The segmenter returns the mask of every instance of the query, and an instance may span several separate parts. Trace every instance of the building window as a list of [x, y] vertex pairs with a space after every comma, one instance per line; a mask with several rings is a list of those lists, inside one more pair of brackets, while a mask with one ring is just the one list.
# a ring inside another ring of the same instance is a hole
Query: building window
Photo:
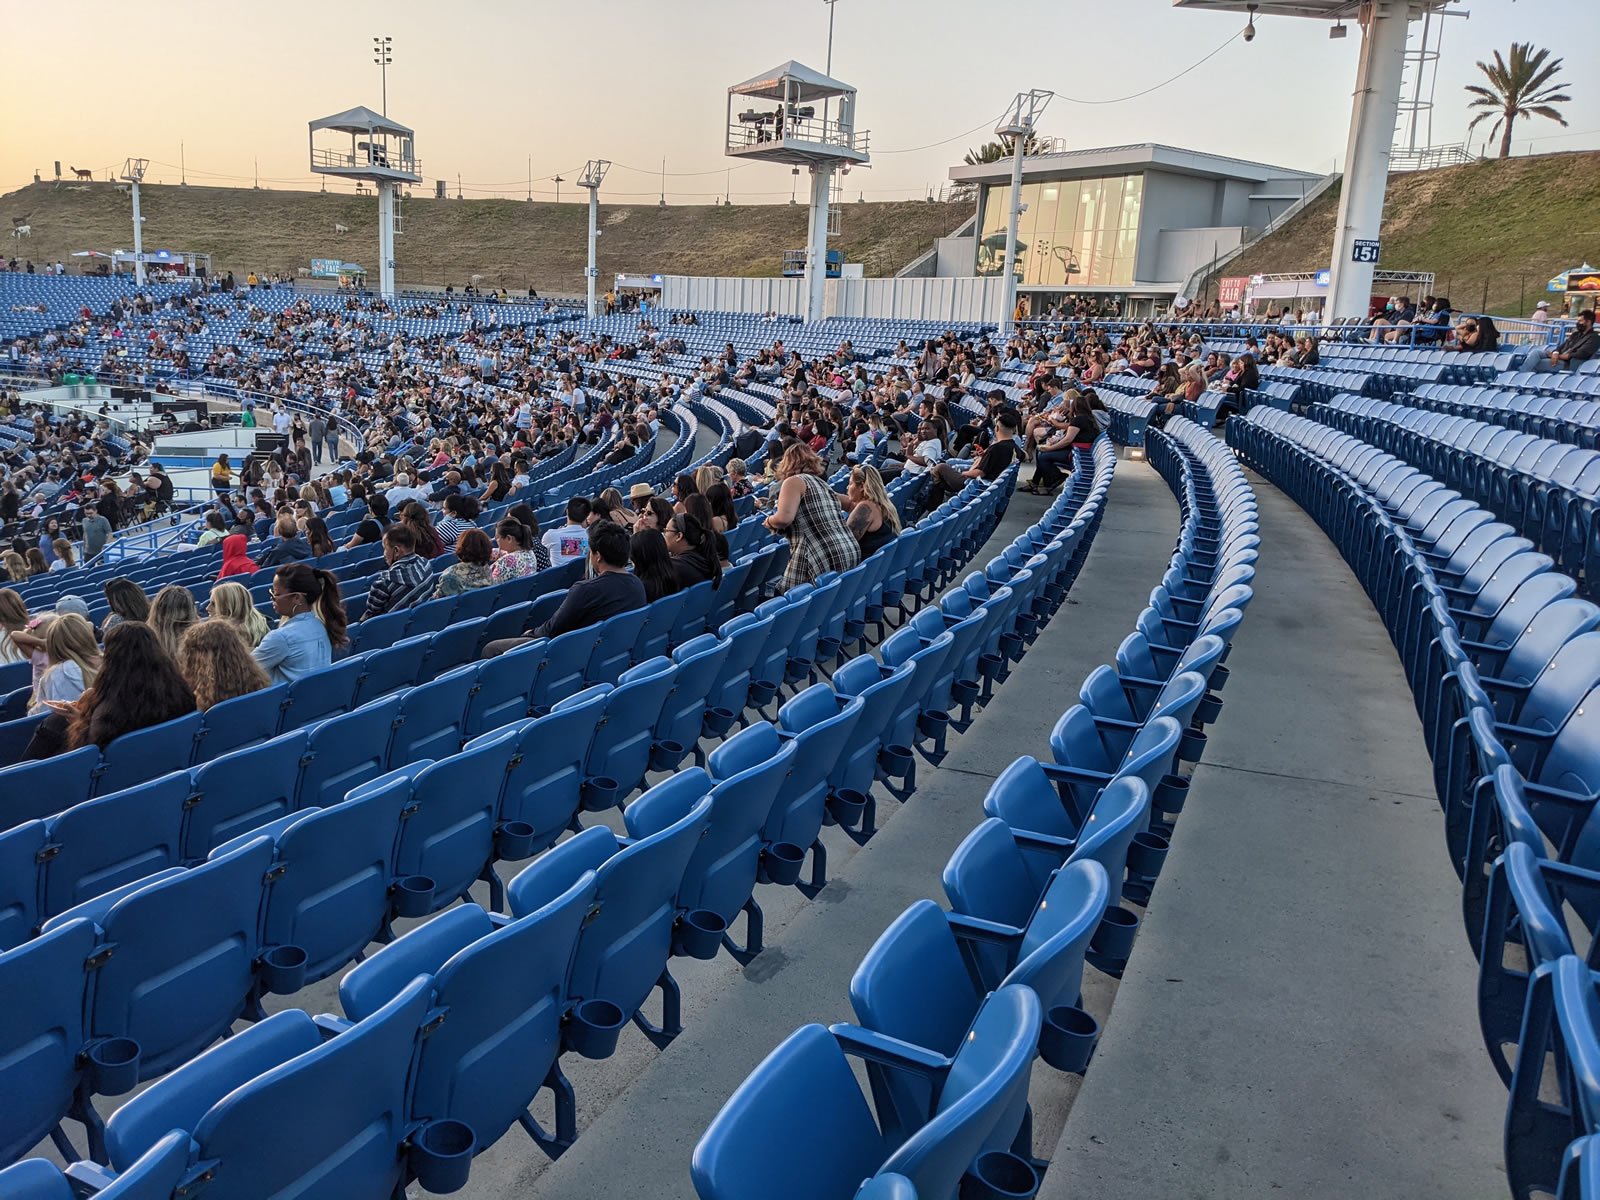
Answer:
[[[1028, 207], [1018, 220], [1018, 274], [1021, 285], [1047, 287], [1095, 287], [1128, 286], [1133, 282], [1143, 186], [1142, 174], [1022, 184], [1022, 201]], [[976, 265], [978, 275], [998, 275], [1003, 269], [1008, 213], [1009, 183], [985, 186]]]

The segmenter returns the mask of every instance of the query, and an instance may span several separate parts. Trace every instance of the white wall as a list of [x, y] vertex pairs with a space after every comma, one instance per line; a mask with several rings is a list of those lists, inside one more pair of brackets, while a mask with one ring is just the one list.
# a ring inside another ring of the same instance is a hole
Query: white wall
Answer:
[[942, 237], [936, 241], [936, 265], [934, 274], [941, 277], [970, 277], [974, 275], [976, 256], [975, 235]]
[[804, 278], [687, 277], [667, 275], [662, 278], [659, 306], [669, 310], [680, 309], [763, 313], [769, 311], [785, 315], [803, 316], [805, 311]]
[[1156, 278], [1163, 281], [1184, 281], [1194, 272], [1209, 265], [1215, 257], [1228, 253], [1241, 245], [1247, 231], [1239, 225], [1203, 228], [1164, 229], [1159, 232], [1155, 265]]
[[[824, 313], [828, 317], [921, 319], [956, 322], [997, 322], [1003, 295], [1003, 281], [998, 277], [934, 278], [896, 277], [827, 280]], [[689, 309], [803, 315], [803, 280], [663, 276], [659, 305], [666, 309]]]

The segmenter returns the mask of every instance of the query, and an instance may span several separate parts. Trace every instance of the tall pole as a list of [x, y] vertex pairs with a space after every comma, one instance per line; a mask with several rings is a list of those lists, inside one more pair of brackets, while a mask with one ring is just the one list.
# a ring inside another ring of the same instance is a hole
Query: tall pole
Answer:
[[[831, 77], [831, 61], [833, 48], [835, 7], [838, 0], [822, 0], [828, 6], [828, 36], [825, 69], [824, 74]], [[826, 136], [826, 126], [829, 118], [830, 98], [825, 98], [824, 102], [823, 123], [824, 136]]]
[[131, 182], [131, 194], [136, 282], [141, 288], [146, 282], [145, 263], [142, 256], [142, 222], [140, 196], [140, 184], [137, 178]]
[[586, 283], [586, 313], [591, 319], [597, 315], [597, 288], [598, 190], [611, 164], [608, 160], [591, 160], [586, 164], [577, 186], [589, 190]]
[[1015, 269], [1021, 202], [1021, 186], [1026, 134], [1020, 133], [1013, 136], [1012, 172], [1008, 200], [1008, 221], [1003, 270], [1003, 309], [999, 329], [1000, 337], [1008, 337], [1012, 331], [1017, 300], [1017, 285]]
[[994, 132], [1002, 138], [1011, 137], [1013, 151], [1006, 247], [1004, 259], [1002, 296], [1003, 307], [998, 324], [1000, 337], [1009, 337], [1014, 325], [1014, 314], [1017, 302], [1016, 260], [1019, 220], [1022, 209], [1021, 192], [1023, 163], [1028, 143], [1037, 121], [1053, 95], [1051, 91], [1036, 89], [1018, 95]]
[[386, 36], [381, 37], [373, 36], [374, 61], [376, 65], [380, 65], [382, 89], [382, 115], [386, 117], [387, 113], [387, 67], [392, 61], [392, 37]]
[[812, 166], [811, 208], [805, 274], [807, 299], [805, 319], [809, 322], [823, 320], [827, 271], [827, 244], [829, 200], [833, 169], [830, 164], [823, 162]]
[[377, 183], [380, 205], [379, 223], [380, 245], [380, 294], [386, 299], [394, 299], [395, 289], [394, 232], [396, 200], [399, 184], [393, 181], [382, 181]]
[[1392, 144], [1401, 89], [1408, 20], [1407, 5], [1396, 0], [1367, 0], [1361, 12], [1362, 40], [1331, 265], [1332, 272], [1324, 318], [1367, 320], [1377, 258], [1372, 252], [1379, 238]]

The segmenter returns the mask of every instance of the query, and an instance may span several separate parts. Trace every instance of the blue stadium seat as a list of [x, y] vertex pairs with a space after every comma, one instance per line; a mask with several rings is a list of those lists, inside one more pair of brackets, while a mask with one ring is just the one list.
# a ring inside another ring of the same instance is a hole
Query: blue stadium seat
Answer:
[[302, 772], [308, 753], [307, 733], [299, 729], [243, 750], [231, 752], [193, 770], [183, 837], [182, 857], [189, 862], [204, 860], [216, 847], [248, 831], [269, 824], [302, 806]]
[[272, 860], [272, 844], [262, 837], [191, 869], [162, 872], [113, 890], [46, 921], [45, 932], [82, 919], [94, 922], [100, 953], [89, 955], [88, 1022], [90, 1037], [127, 1038], [138, 1043], [141, 1078], [165, 1072], [223, 1036], [254, 1005], [260, 971], [259, 917], [263, 884]]
[[203, 717], [198, 711], [177, 718], [128, 733], [114, 739], [103, 750], [101, 763], [93, 775], [93, 794], [103, 796], [129, 788], [151, 777], [152, 771], [167, 771], [189, 767], [192, 760]]
[[388, 768], [392, 740], [401, 721], [401, 696], [394, 695], [369, 703], [354, 711], [319, 723], [308, 731], [298, 794], [298, 807], [329, 807], [341, 801], [351, 789], [383, 773]]
[[221, 1195], [338, 1196], [356, 1200], [391, 1200], [405, 1182], [416, 1156], [406, 1150], [426, 1135], [407, 1118], [407, 1086], [415, 1042], [429, 1012], [427, 980], [412, 980], [389, 1004], [325, 1041], [314, 1019], [298, 1009], [281, 1012], [244, 1031], [123, 1105], [107, 1123], [107, 1140], [112, 1168], [123, 1172], [171, 1130], [181, 1130], [193, 1140], [185, 1186], [192, 1187], [202, 1178]]
[[[615, 1007], [619, 1022], [630, 1014], [638, 1027], [661, 1046], [681, 1032], [680, 991], [667, 966], [680, 913], [678, 894], [686, 869], [710, 817], [712, 803], [705, 797], [669, 827], [624, 845], [608, 827], [591, 827], [551, 849], [516, 876], [506, 888], [512, 916], [521, 917], [538, 910], [569, 889], [588, 871], [597, 875], [592, 918], [583, 929], [569, 975], [568, 999], [574, 1006], [601, 1000]], [[640, 1008], [652, 990], [662, 991], [663, 1015], [661, 1026], [650, 1025]]]
[[12, 1200], [75, 1200], [86, 1190], [98, 1200], [171, 1200], [188, 1165], [189, 1141], [183, 1133], [174, 1131], [154, 1143], [147, 1152], [115, 1177], [89, 1164], [74, 1164], [64, 1171], [53, 1163], [38, 1159], [26, 1160], [0, 1172], [0, 1195]]
[[206, 710], [201, 731], [194, 751], [194, 762], [198, 765], [235, 750], [258, 744], [278, 734], [288, 702], [289, 685], [278, 684], [219, 703]]
[[[419, 975], [428, 977], [432, 1006], [450, 1017], [420, 1042], [412, 1087], [412, 1112], [463, 1122], [475, 1132], [477, 1149], [487, 1148], [517, 1122], [555, 1158], [577, 1137], [572, 1087], [560, 1070], [567, 972], [596, 885], [593, 873], [585, 873], [564, 893], [533, 913], [500, 926], [480, 907], [466, 903], [415, 928], [349, 972], [340, 983], [340, 1004], [349, 1019], [367, 1021]], [[528, 1110], [537, 1093], [549, 1086], [555, 1104], [555, 1133], [547, 1133]]]
[[[651, 763], [655, 728], [673, 687], [678, 667], [669, 659], [663, 657], [648, 661], [623, 672], [614, 688], [602, 683], [595, 688], [608, 688], [603, 714], [595, 730], [586, 765], [587, 777], [615, 780], [617, 804], [622, 802], [643, 784]], [[579, 699], [573, 697], [556, 705], [555, 712]], [[580, 697], [596, 689], [590, 687]]]
[[529, 715], [531, 694], [544, 654], [545, 641], [538, 640], [482, 663], [479, 667], [474, 688], [469, 698], [462, 729], [463, 736], [469, 739], [506, 725], [520, 722]]
[[500, 823], [520, 823], [533, 828], [529, 843], [535, 852], [547, 848], [567, 829], [577, 827], [578, 815], [588, 801], [602, 808], [615, 806], [615, 787], [599, 796], [593, 783], [585, 778], [585, 769], [595, 732], [604, 711], [606, 695], [597, 691], [562, 707], [560, 711], [517, 724], [518, 743], [497, 800]]
[[49, 917], [138, 879], [183, 864], [183, 825], [192, 790], [188, 773], [180, 771], [111, 795], [69, 807], [48, 823], [48, 851], [40, 855], [41, 916]]
[[335, 663], [329, 667], [303, 676], [288, 685], [288, 708], [281, 728], [307, 727], [318, 721], [347, 712], [353, 705], [357, 689], [367, 669], [365, 658], [353, 657]]
[[[988, 998], [954, 1059], [847, 1025], [802, 1027], [765, 1059], [730, 1098], [695, 1148], [690, 1171], [700, 1200], [737, 1200], [757, 1192], [774, 1200], [849, 1200], [866, 1179], [881, 1172], [903, 1175], [919, 1196], [955, 1196], [963, 1176], [983, 1151], [1013, 1148], [1042, 1020], [1038, 1000], [1028, 988], [1007, 987]], [[863, 1059], [873, 1080], [896, 1071], [925, 1078], [937, 1102], [925, 1111], [897, 1111], [875, 1086], [873, 1106], [863, 1097], [846, 1055]]]
[[854, 728], [866, 703], [859, 697], [837, 695], [829, 684], [817, 683], [786, 703], [779, 711], [777, 725], [779, 736], [796, 744], [795, 759], [771, 809], [761, 836], [770, 847], [782, 843], [812, 855], [812, 870], [808, 889], [820, 889], [826, 882], [826, 853], [819, 836], [828, 814], [830, 795], [829, 779], [843, 750], [849, 745]]
[[478, 664], [474, 662], [448, 671], [432, 682], [411, 688], [401, 694], [399, 721], [390, 744], [388, 763], [393, 768], [424, 759], [442, 760], [459, 751], [463, 743], [462, 730], [469, 699], [475, 686]]
[[88, 798], [91, 793], [93, 776], [102, 759], [97, 746], [90, 745], [51, 758], [27, 761], [0, 770], [0, 829], [8, 828], [26, 821], [46, 817]]
[[361, 657], [362, 669], [355, 691], [347, 704], [333, 710], [334, 714], [359, 706], [369, 701], [417, 685], [432, 642], [431, 635], [422, 634], [415, 637], [407, 637], [385, 648], [372, 650]]

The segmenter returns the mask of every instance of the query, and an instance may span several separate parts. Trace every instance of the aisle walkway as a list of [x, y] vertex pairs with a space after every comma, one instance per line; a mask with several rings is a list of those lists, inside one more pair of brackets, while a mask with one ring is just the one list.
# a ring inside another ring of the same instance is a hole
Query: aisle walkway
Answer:
[[[857, 963], [889, 922], [917, 898], [943, 899], [938, 875], [950, 852], [981, 817], [981, 800], [995, 773], [1019, 754], [1047, 752], [1049, 729], [1089, 669], [1111, 657], [1164, 568], [1179, 524], [1176, 507], [1162, 480], [1142, 464], [1120, 463], [1103, 526], [1068, 605], [1061, 609], [991, 705], [953, 745], [941, 769], [919, 764], [919, 788], [906, 807], [885, 806], [882, 830], [864, 848], [835, 867], [829, 885], [769, 939], [769, 948], [742, 973], [730, 974], [687, 1020], [687, 1030], [666, 1053], [647, 1062], [627, 1089], [584, 1129], [577, 1145], [547, 1170], [524, 1154], [499, 1177], [474, 1175], [468, 1194], [477, 1197], [558, 1200], [670, 1200], [694, 1197], [687, 1170], [694, 1143], [724, 1101], [758, 1062], [798, 1025], [851, 1019], [847, 985]], [[1054, 1144], [1076, 1081], [1040, 1070], [1033, 1098], [1041, 1150]], [[1040, 502], [1019, 495], [979, 564], [1038, 515]], [[1090, 1000], [1103, 1009], [1107, 997]]]
[[1040, 1200], [1286, 1197], [1298, 1200], [1397, 1197], [1475, 1200], [1505, 1195], [1499, 1134], [1506, 1095], [1479, 1041], [1475, 1013], [1475, 966], [1462, 926], [1457, 881], [1446, 859], [1428, 763], [1403, 675], [1369, 602], [1317, 526], [1271, 485], [1257, 480], [1263, 543], [1255, 598], [1231, 656], [1225, 700], [1106, 1030], [1054, 1157]]

